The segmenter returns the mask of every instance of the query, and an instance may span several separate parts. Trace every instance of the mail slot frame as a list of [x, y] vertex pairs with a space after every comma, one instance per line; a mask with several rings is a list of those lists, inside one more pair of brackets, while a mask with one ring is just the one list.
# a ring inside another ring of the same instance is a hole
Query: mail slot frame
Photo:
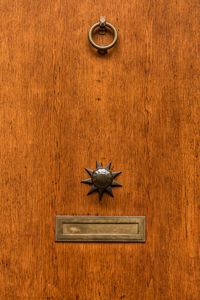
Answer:
[[[56, 218], [55, 234], [55, 238], [56, 242], [132, 242], [130, 243], [137, 242], [145, 242], [146, 238], [146, 233], [145, 235], [146, 227], [145, 216], [77, 216], [61, 215], [57, 215]], [[63, 234], [63, 224], [89, 224], [87, 225], [98, 224], [104, 226], [110, 224], [121, 224], [123, 227], [123, 224], [130, 224], [130, 234], [120, 234], [120, 232], [117, 234], [112, 234], [112, 232], [109, 234], [95, 234], [89, 233], [85, 234], [79, 233], [71, 234], [73, 233], [67, 234]], [[138, 233], [131, 233], [131, 224], [138, 224]]]

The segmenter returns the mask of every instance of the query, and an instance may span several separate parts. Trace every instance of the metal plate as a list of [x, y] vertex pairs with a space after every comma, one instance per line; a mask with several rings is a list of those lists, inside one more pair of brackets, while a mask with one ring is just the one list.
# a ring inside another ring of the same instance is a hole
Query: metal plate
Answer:
[[72, 241], [77, 242], [145, 242], [145, 216], [136, 216], [132, 217], [128, 216], [111, 216], [60, 216], [56, 216], [56, 241], [64, 242], [68, 242]]

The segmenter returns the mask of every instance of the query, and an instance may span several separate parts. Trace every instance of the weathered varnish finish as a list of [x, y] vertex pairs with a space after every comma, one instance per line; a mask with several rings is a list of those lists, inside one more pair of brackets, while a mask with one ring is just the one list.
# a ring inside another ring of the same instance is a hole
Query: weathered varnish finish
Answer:
[[[148, 299], [155, 300], [199, 300], [199, 283], [200, 273], [199, 246], [200, 168], [199, 164], [200, 140], [200, 38], [199, 34], [200, 12], [199, 0], [164, 1], [118, 0], [98, 1], [60, 0], [48, 1], [2, 0], [1, 61], [2, 84], [0, 106], [0, 218], [0, 300], [19, 299], [118, 300]], [[147, 219], [147, 240], [145, 244], [104, 244], [54, 243], [54, 223], [56, 214], [81, 215], [145, 215]], [[96, 158], [104, 165], [111, 159], [114, 163], [113, 168], [123, 172], [120, 178], [124, 188], [116, 190], [114, 200], [106, 195], [100, 204], [97, 195], [86, 196], [88, 187], [79, 183], [85, 174], [83, 167], [95, 165]], [[98, 56], [88, 43], [87, 31], [103, 14], [119, 31], [119, 45], [107, 56]]]

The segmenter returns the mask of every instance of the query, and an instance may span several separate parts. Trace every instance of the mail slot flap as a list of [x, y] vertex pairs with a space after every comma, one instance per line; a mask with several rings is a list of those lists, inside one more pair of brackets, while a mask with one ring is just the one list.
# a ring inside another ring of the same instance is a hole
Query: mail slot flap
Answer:
[[100, 241], [105, 242], [145, 242], [145, 217], [143, 216], [134, 217], [126, 216], [105, 216], [56, 216], [56, 241], [69, 242], [71, 241], [84, 242]]

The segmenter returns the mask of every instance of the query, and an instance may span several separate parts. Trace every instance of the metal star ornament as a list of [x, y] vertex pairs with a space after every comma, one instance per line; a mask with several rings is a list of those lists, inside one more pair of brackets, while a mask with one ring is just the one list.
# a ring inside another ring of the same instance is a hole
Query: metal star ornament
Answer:
[[101, 200], [104, 193], [108, 193], [110, 196], [114, 197], [112, 190], [113, 187], [121, 187], [122, 185], [115, 180], [113, 179], [118, 176], [122, 172], [113, 172], [110, 170], [112, 161], [105, 167], [103, 167], [97, 160], [96, 162], [96, 169], [94, 170], [87, 168], [85, 168], [86, 172], [90, 175], [90, 178], [80, 181], [83, 183], [91, 185], [91, 188], [87, 195], [88, 195], [94, 192], [98, 192], [99, 196], [100, 201]]

